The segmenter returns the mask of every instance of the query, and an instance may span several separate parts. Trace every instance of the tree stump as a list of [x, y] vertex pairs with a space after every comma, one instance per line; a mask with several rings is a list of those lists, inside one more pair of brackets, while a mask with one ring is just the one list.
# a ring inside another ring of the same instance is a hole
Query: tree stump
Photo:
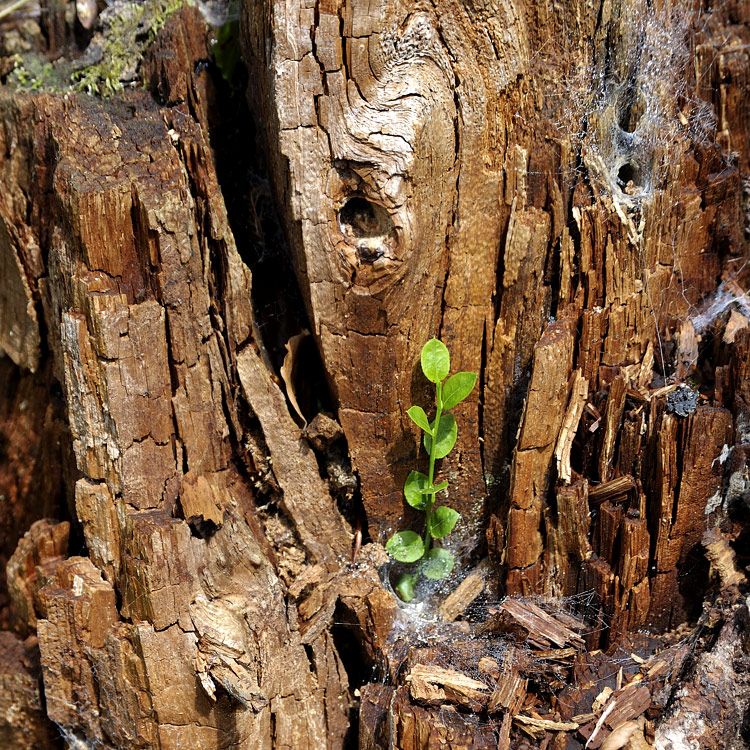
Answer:
[[[0, 735], [22, 747], [55, 747], [55, 726], [70, 747], [137, 748], [616, 748], [695, 741], [700, 748], [741, 747], [750, 697], [743, 673], [749, 620], [746, 596], [750, 338], [748, 289], [750, 130], [745, 91], [750, 69], [750, 12], [742, 1], [710, 4], [621, 0], [594, 5], [571, 2], [315, 2], [257, 0], [240, 9], [240, 39], [248, 72], [247, 89], [280, 219], [276, 225], [258, 166], [249, 114], [218, 75], [205, 18], [188, 6], [144, 29], [138, 74], [145, 83], [105, 100], [68, 91], [12, 89], [9, 62], [0, 95], [0, 506], [9, 520], [0, 535], [0, 556], [9, 582], [0, 599], [3, 698]], [[479, 387], [457, 410], [459, 449], [439, 467], [462, 519], [451, 543], [460, 563], [440, 594], [408, 609], [392, 593], [385, 539], [415, 523], [401, 492], [407, 473], [427, 463], [405, 409], [430, 402], [418, 365], [420, 347], [435, 334], [449, 346], [455, 369], [479, 372]], [[47, 2], [45, 40], [51, 55], [74, 58], [88, 39], [56, 3]], [[695, 730], [706, 715], [718, 726], [710, 732]], [[286, 237], [292, 278], [278, 249]], [[137, 4], [121, 3], [107, 13], [132, 12]], [[117, 27], [104, 15], [104, 38]]]

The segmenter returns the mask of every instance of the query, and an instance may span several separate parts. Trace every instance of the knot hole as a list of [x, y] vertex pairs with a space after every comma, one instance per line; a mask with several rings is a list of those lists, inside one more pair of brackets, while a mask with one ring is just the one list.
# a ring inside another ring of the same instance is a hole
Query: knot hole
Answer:
[[348, 199], [341, 207], [338, 214], [340, 230], [344, 237], [351, 243], [356, 246], [361, 259], [365, 261], [373, 261], [388, 254], [389, 247], [395, 240], [395, 229], [393, 221], [385, 208], [360, 196], [355, 196]]

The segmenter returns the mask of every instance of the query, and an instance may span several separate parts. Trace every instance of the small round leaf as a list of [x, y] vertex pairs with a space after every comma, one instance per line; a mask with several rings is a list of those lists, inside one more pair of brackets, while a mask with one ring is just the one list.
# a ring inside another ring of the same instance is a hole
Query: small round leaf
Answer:
[[425, 412], [420, 406], [415, 405], [409, 408], [407, 411], [408, 416], [423, 430], [428, 433], [431, 433], [431, 429], [429, 421]]
[[423, 473], [416, 471], [411, 471], [405, 482], [404, 489], [404, 495], [409, 505], [419, 510], [425, 510], [430, 503], [425, 491], [429, 486], [429, 478]]
[[420, 494], [434, 494], [447, 488], [449, 484], [448, 480], [435, 485], [428, 485], [419, 489]]
[[420, 566], [420, 571], [426, 577], [433, 580], [439, 580], [447, 577], [450, 573], [453, 567], [454, 561], [453, 555], [447, 550], [440, 548], [432, 548], [426, 553]]
[[434, 510], [430, 517], [430, 531], [432, 536], [439, 539], [444, 537], [452, 531], [460, 517], [460, 514], [451, 508], [444, 506], [440, 506]]
[[[441, 459], [448, 455], [455, 444], [457, 437], [457, 425], [454, 417], [450, 414], [443, 414], [438, 427], [438, 433], [436, 439], [436, 446], [435, 459]], [[432, 444], [432, 436], [426, 433], [423, 438], [425, 448], [428, 453], [431, 452]]]
[[411, 563], [420, 559], [424, 554], [424, 544], [422, 539], [419, 535], [412, 531], [404, 531], [395, 533], [388, 541], [385, 547], [387, 552], [399, 562]]
[[451, 376], [444, 385], [442, 391], [443, 409], [447, 411], [453, 408], [470, 394], [473, 389], [477, 379], [477, 374], [469, 372], [459, 372]]
[[395, 587], [397, 593], [404, 602], [409, 602], [413, 600], [414, 596], [414, 590], [417, 576], [412, 574], [404, 573], [399, 578]]
[[426, 343], [421, 352], [421, 364], [423, 372], [429, 381], [435, 383], [442, 382], [448, 375], [450, 368], [450, 356], [447, 347], [435, 337]]

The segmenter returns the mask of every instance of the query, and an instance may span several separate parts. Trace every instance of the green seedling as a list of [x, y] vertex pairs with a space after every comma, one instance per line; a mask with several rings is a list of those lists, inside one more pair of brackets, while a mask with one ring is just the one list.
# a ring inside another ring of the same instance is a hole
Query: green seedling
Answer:
[[396, 584], [396, 590], [401, 599], [409, 603], [414, 597], [414, 589], [420, 574], [431, 580], [439, 580], [449, 576], [454, 564], [454, 557], [448, 550], [433, 546], [433, 541], [447, 536], [453, 529], [460, 517], [459, 513], [446, 506], [435, 507], [437, 493], [449, 487], [446, 480], [435, 485], [435, 463], [449, 454], [457, 440], [457, 425], [453, 414], [446, 413], [470, 395], [476, 382], [477, 373], [459, 372], [449, 377], [450, 357], [447, 347], [435, 337], [424, 345], [421, 354], [422, 371], [429, 381], [435, 384], [436, 392], [435, 402], [436, 408], [434, 419], [430, 421], [421, 406], [411, 406], [406, 413], [424, 433], [423, 444], [429, 455], [429, 470], [427, 475], [418, 471], [411, 471], [405, 481], [404, 495], [409, 505], [426, 513], [424, 537], [410, 530], [395, 533], [386, 544], [386, 550], [397, 561], [409, 564], [419, 563], [414, 572], [402, 574]]

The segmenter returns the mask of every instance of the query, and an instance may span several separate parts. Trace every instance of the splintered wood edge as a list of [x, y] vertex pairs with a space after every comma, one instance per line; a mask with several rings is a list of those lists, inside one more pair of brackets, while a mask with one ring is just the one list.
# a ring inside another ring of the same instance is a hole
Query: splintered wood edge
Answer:
[[489, 561], [486, 557], [479, 564], [446, 598], [440, 606], [439, 613], [444, 622], [452, 622], [465, 611], [468, 606], [478, 597], [484, 588], [489, 567]]

